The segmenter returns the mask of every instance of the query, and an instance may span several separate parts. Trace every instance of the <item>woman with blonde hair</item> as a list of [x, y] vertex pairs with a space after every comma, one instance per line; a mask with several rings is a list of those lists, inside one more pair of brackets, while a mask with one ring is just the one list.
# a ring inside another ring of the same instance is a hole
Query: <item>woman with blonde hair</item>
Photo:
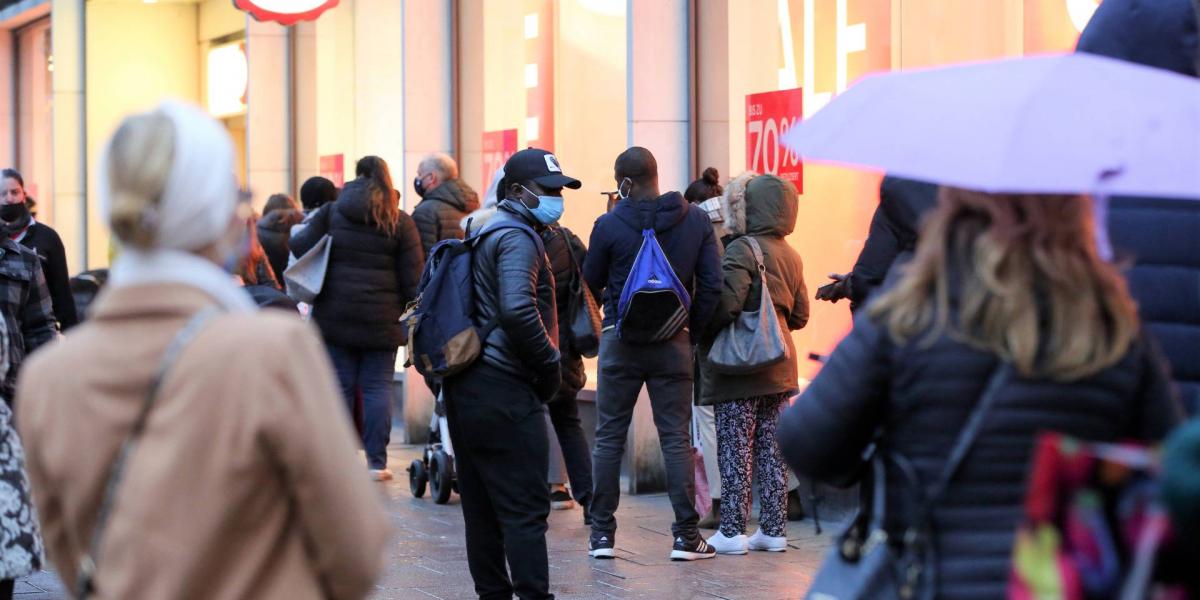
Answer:
[[381, 569], [389, 523], [375, 492], [356, 470], [354, 433], [340, 405], [331, 367], [316, 332], [297, 319], [257, 312], [247, 293], [234, 283], [232, 273], [242, 258], [249, 208], [233, 176], [234, 150], [225, 129], [195, 107], [167, 101], [154, 110], [125, 118], [109, 141], [100, 163], [98, 188], [106, 218], [123, 249], [89, 318], [69, 339], [34, 354], [23, 371], [18, 394], [18, 427], [26, 443], [28, 470], [55, 570], [79, 598], [360, 598], [367, 594]]
[[1182, 417], [1155, 345], [1144, 335], [1126, 285], [1114, 266], [1101, 260], [1094, 240], [1091, 202], [1082, 196], [990, 194], [942, 187], [938, 204], [922, 231], [914, 259], [856, 319], [853, 328], [806, 391], [784, 414], [779, 431], [780, 448], [796, 471], [823, 481], [846, 484], [863, 474], [863, 453], [874, 443], [886, 473], [886, 529], [891, 540], [921, 540], [917, 585], [941, 598], [1004, 598], [1014, 533], [1021, 517], [1027, 467], [1037, 434], [1048, 429], [1090, 441], [1160, 440]]

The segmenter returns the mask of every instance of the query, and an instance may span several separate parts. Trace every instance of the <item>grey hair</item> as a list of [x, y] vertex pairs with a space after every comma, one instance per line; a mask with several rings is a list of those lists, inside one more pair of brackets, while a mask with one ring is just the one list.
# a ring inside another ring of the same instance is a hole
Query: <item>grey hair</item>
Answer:
[[438, 174], [440, 179], [444, 181], [459, 178], [458, 166], [455, 160], [445, 153], [438, 152], [427, 155], [420, 162], [418, 169], [426, 173], [433, 172]]

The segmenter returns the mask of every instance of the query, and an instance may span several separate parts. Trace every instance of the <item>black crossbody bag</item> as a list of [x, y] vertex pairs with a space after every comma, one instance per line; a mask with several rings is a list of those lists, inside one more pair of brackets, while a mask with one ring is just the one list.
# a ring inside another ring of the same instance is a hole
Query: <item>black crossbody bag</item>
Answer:
[[900, 469], [914, 485], [918, 483], [910, 463], [904, 457], [881, 450], [875, 445], [865, 453], [870, 468], [860, 487], [860, 506], [857, 514], [829, 551], [806, 595], [806, 600], [895, 600], [932, 599], [935, 595], [937, 558], [929, 539], [931, 514], [975, 442], [1000, 390], [1011, 374], [1011, 366], [1002, 362], [993, 372], [981, 397], [970, 415], [936, 481], [918, 501], [915, 517], [900, 540], [891, 539], [885, 528], [886, 506], [886, 467], [889, 462]]
[[82, 600], [88, 598], [95, 592], [94, 581], [104, 533], [113, 510], [118, 489], [123, 478], [127, 461], [134, 451], [143, 432], [150, 413], [167, 374], [175, 364], [182, 352], [211, 320], [222, 312], [217, 308], [209, 308], [203, 310], [190, 319], [176, 335], [164, 351], [163, 358], [154, 374], [139, 411], [109, 471], [109, 475], [87, 552], [79, 559], [75, 598]]

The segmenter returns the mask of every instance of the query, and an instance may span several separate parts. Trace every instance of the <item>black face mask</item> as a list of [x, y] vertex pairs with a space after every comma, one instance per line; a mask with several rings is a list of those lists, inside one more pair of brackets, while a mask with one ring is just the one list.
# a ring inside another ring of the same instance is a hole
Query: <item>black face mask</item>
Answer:
[[424, 197], [427, 191], [423, 182], [423, 178], [419, 177], [416, 177], [413, 182], [414, 188], [419, 197]]
[[8, 236], [16, 235], [26, 228], [31, 223], [31, 215], [28, 206], [24, 203], [10, 204], [0, 205], [0, 232]]

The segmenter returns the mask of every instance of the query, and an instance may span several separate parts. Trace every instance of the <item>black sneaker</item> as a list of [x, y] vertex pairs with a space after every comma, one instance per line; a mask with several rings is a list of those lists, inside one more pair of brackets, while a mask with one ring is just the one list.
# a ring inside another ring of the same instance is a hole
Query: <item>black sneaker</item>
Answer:
[[592, 532], [589, 541], [589, 556], [593, 558], [606, 559], [611, 559], [615, 557], [615, 552], [614, 548], [615, 542], [614, 535], [610, 533], [604, 533]]
[[574, 508], [574, 502], [568, 492], [563, 489], [556, 489], [550, 493], [551, 507], [554, 510], [568, 510]]
[[689, 561], [712, 558], [716, 556], [716, 550], [712, 547], [701, 537], [698, 534], [694, 536], [694, 541], [686, 541], [681, 537], [676, 538], [670, 558], [675, 561]]

